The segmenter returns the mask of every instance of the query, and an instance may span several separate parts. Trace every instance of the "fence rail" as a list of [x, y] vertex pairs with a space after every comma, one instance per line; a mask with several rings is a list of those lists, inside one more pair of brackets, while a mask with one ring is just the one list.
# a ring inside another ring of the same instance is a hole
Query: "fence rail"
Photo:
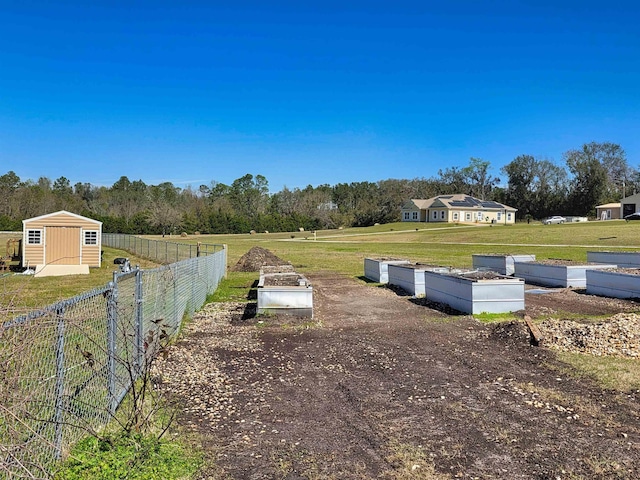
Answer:
[[151, 270], [135, 269], [126, 273], [115, 272], [113, 281], [104, 286], [5, 322], [0, 331], [0, 478], [48, 478], [48, 470], [76, 440], [106, 424], [146, 364], [145, 357], [156, 351], [152, 346], [162, 336], [177, 335], [184, 315], [190, 315], [204, 304], [207, 295], [215, 291], [226, 270], [226, 248], [218, 249]]
[[203, 243], [191, 244], [175, 242], [169, 242], [162, 240], [156, 240], [125, 234], [121, 234], [103, 233], [102, 240], [103, 245], [118, 249], [125, 250], [141, 257], [150, 259], [162, 264], [168, 264], [191, 258], [210, 255], [224, 249], [224, 245]]

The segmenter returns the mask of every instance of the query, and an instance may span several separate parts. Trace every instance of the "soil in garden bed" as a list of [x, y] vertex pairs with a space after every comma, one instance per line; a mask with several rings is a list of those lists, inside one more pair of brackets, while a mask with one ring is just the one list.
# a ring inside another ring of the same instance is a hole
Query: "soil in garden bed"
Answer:
[[264, 276], [264, 287], [277, 286], [299, 286], [299, 280], [305, 280], [305, 278], [298, 274], [272, 274]]

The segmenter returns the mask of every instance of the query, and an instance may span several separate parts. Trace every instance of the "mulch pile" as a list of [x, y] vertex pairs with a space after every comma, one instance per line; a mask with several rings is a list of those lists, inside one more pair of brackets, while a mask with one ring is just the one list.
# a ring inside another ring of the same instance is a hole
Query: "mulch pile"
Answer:
[[238, 260], [235, 266], [231, 267], [231, 271], [244, 272], [258, 272], [264, 266], [289, 265], [290, 263], [281, 259], [267, 249], [258, 246], [254, 246]]

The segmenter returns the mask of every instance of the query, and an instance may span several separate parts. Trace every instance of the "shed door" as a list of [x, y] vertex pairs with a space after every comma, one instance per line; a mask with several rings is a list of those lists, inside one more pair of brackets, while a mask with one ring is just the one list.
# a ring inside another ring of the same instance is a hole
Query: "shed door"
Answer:
[[70, 265], [79, 265], [81, 261], [80, 251], [81, 227], [45, 227], [45, 260], [46, 264]]

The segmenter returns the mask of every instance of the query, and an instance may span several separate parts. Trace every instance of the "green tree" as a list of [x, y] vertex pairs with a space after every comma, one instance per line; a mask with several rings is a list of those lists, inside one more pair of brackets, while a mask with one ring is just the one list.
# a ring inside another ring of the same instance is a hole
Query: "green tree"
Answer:
[[500, 178], [491, 176], [489, 172], [490, 168], [490, 162], [479, 158], [471, 157], [468, 166], [462, 169], [462, 173], [466, 177], [466, 181], [469, 186], [470, 195], [483, 200], [487, 199], [493, 189], [500, 181]]
[[596, 207], [606, 195], [609, 178], [605, 163], [614, 161], [608, 155], [621, 153], [615, 149], [611, 150], [611, 144], [602, 144], [593, 142], [584, 145], [578, 150], [568, 150], [563, 157], [572, 176], [567, 207], [571, 213], [579, 215], [586, 215], [594, 213]]
[[508, 182], [503, 202], [518, 209], [518, 218], [525, 218], [529, 215], [534, 218], [540, 218], [558, 213], [566, 201], [566, 182], [567, 176], [565, 170], [545, 159], [539, 160], [530, 155], [520, 155], [502, 168], [502, 172], [507, 176]]
[[520, 155], [500, 169], [507, 177], [508, 181], [505, 196], [505, 203], [513, 207], [518, 209], [517, 214], [518, 218], [523, 218], [527, 215], [537, 216], [534, 214], [536, 192], [534, 190], [534, 182], [536, 177], [537, 163], [536, 159], [530, 155]]
[[268, 181], [263, 175], [256, 175], [255, 178], [251, 174], [247, 174], [242, 177], [235, 180], [230, 187], [228, 195], [235, 211], [239, 214], [248, 218], [252, 218], [266, 211], [268, 200]]
[[7, 217], [11, 217], [16, 213], [13, 208], [12, 201], [15, 194], [20, 187], [21, 183], [20, 178], [12, 171], [10, 171], [0, 177], [0, 214], [6, 215]]

